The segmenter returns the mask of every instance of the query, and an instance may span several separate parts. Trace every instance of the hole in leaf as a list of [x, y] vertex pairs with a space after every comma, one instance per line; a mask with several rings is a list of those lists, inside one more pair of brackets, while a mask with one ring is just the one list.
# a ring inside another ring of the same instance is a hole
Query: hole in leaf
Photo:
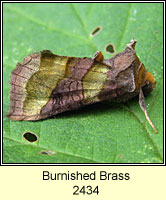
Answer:
[[23, 138], [29, 142], [34, 142], [38, 140], [38, 139], [37, 135], [31, 132], [26, 132], [23, 134]]
[[45, 151], [41, 151], [40, 154], [43, 155], [48, 155], [48, 152]]
[[90, 36], [94, 36], [98, 34], [102, 29], [102, 27], [98, 26], [91, 32]]
[[47, 150], [43, 150], [39, 153], [42, 155], [52, 155], [56, 154], [56, 152]]
[[108, 53], [113, 54], [115, 51], [114, 45], [112, 44], [107, 44], [105, 47], [105, 51]]

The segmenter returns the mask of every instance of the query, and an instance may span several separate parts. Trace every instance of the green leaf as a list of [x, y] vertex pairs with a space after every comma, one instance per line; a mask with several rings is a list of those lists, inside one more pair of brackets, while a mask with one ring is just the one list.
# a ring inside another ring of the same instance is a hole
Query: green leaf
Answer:
[[[3, 3], [4, 13], [3, 19], [4, 21], [4, 41], [3, 90], [3, 108], [4, 114], [3, 123], [4, 127], [3, 136], [3, 162], [6, 163], [163, 163], [163, 3], [78, 3], [74, 4], [66, 3], [55, 3], [51, 4], [47, 3]], [[159, 133], [155, 134], [153, 130], [145, 119], [144, 114], [139, 106], [137, 97], [124, 104], [100, 103], [85, 107], [76, 111], [67, 112], [58, 115], [54, 118], [36, 122], [13, 121], [5, 117], [8, 112], [10, 103], [9, 98], [10, 85], [9, 84], [11, 72], [15, 67], [17, 62], [21, 62], [25, 56], [31, 53], [45, 49], [49, 49], [56, 54], [69, 56], [84, 57], [92, 57], [97, 50], [102, 50], [106, 59], [111, 56], [104, 52], [105, 45], [109, 43], [113, 44], [117, 53], [124, 50], [125, 46], [133, 37], [137, 40], [136, 51], [140, 59], [145, 65], [146, 69], [153, 74], [157, 82], [155, 90], [146, 98], [147, 110], [151, 119], [156, 127]], [[24, 132], [34, 132], [38, 137], [38, 141], [31, 143], [25, 140], [22, 136]], [[89, 36], [96, 26], [102, 26], [102, 31], [94, 37]], [[41, 155], [41, 151], [55, 152]]]

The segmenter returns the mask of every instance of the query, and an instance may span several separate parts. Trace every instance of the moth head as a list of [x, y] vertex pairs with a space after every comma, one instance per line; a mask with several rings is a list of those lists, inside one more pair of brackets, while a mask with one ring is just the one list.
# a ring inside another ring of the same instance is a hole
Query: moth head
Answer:
[[146, 96], [152, 92], [152, 91], [155, 87], [156, 82], [153, 76], [150, 72], [147, 72], [143, 63], [140, 63], [139, 67], [137, 68], [135, 72], [136, 72], [136, 77], [135, 75], [136, 81], [136, 87], [139, 92], [139, 90], [141, 87], [145, 96]]
[[156, 81], [155, 81], [153, 76], [150, 72], [146, 72], [145, 78], [144, 81], [144, 85], [142, 87], [143, 92], [145, 96], [146, 96], [152, 92], [155, 87]]

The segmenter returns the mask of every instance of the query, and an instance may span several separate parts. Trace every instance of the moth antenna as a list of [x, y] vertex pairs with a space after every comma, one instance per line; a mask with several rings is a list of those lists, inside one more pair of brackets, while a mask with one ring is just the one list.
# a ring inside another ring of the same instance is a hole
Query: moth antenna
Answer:
[[139, 103], [141, 108], [144, 112], [146, 119], [149, 123], [157, 135], [158, 131], [157, 130], [150, 119], [147, 112], [146, 107], [144, 95], [142, 89], [143, 88], [140, 88], [139, 97]]

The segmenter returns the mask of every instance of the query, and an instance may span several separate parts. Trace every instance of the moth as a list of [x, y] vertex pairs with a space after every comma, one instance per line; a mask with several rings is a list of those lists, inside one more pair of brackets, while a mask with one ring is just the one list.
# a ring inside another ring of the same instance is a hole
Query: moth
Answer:
[[63, 112], [76, 109], [86, 105], [107, 100], [114, 102], [124, 102], [134, 97], [139, 94], [139, 103], [142, 110], [144, 111], [146, 118], [156, 133], [157, 131], [147, 114], [144, 95], [151, 93], [154, 88], [156, 83], [151, 73], [146, 71], [143, 63], [139, 59], [136, 54], [135, 48], [136, 40], [132, 39], [128, 45], [127, 43], [125, 50], [110, 59], [105, 59], [101, 51], [97, 51], [92, 59], [86, 57], [82, 58], [62, 56], [53, 54], [50, 50], [44, 50], [39, 53], [34, 53], [24, 58], [23, 62], [17, 64], [16, 69], [12, 72], [10, 84], [11, 84], [10, 99], [11, 103], [10, 106], [10, 110], [7, 116], [13, 120], [37, 120], [44, 119]]

